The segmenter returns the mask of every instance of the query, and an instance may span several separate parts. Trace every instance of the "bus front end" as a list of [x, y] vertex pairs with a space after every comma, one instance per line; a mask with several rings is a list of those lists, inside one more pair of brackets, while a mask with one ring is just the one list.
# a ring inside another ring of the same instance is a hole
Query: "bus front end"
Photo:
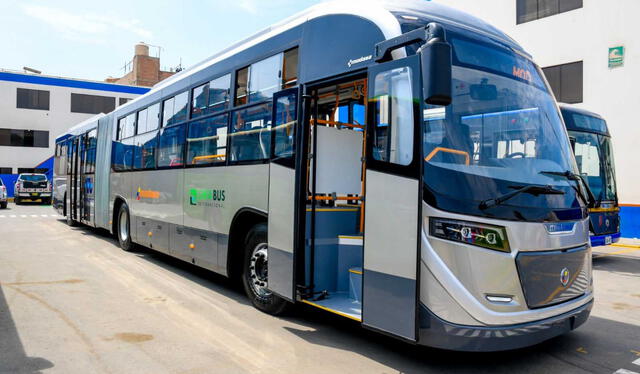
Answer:
[[570, 139], [579, 171], [589, 186], [595, 198], [595, 206], [589, 209], [590, 223], [590, 239], [592, 247], [608, 245], [618, 242], [621, 236], [620, 229], [619, 205], [618, 201], [612, 140], [605, 120], [597, 114], [571, 106], [562, 104], [561, 111]]
[[[421, 131], [423, 175], [419, 302], [419, 343], [430, 346], [465, 351], [499, 351], [529, 346], [573, 330], [585, 322], [591, 311], [593, 300], [591, 249], [589, 244], [588, 191], [580, 177], [558, 107], [540, 68], [524, 54], [495, 41], [458, 30], [447, 30], [447, 39], [452, 51], [451, 104], [444, 106], [424, 104]], [[423, 84], [433, 79], [423, 68]]]

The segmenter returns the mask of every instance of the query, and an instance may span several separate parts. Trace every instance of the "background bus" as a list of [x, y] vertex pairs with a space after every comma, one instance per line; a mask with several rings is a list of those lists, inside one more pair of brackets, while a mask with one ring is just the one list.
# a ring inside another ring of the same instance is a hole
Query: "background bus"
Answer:
[[232, 46], [155, 87], [148, 93], [76, 129], [67, 140], [61, 138], [60, 168], [66, 156], [67, 185], [62, 204], [70, 223], [81, 222], [111, 231], [126, 251], [142, 245], [239, 280], [255, 308], [277, 315], [293, 302], [300, 302], [352, 319], [366, 327], [413, 343], [459, 350], [503, 350], [531, 345], [574, 329], [586, 321], [593, 303], [586, 192], [579, 179], [558, 108], [538, 66], [517, 43], [491, 26], [464, 13], [426, 1], [355, 1], [323, 3]]
[[605, 120], [597, 114], [578, 108], [563, 104], [561, 110], [570, 138], [580, 173], [585, 177], [590, 188], [596, 199], [595, 207], [589, 209], [590, 221], [590, 238], [592, 246], [608, 245], [619, 241], [621, 236], [620, 229], [620, 210], [618, 200], [615, 172], [614, 158], [611, 137]]

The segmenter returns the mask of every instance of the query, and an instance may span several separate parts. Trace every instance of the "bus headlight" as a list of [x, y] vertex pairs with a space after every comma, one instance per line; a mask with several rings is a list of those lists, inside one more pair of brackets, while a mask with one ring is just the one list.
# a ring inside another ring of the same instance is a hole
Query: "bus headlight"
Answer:
[[476, 223], [448, 219], [434, 218], [430, 218], [430, 235], [438, 238], [472, 245], [493, 250], [509, 253], [510, 249], [506, 232], [505, 227], [494, 226]]

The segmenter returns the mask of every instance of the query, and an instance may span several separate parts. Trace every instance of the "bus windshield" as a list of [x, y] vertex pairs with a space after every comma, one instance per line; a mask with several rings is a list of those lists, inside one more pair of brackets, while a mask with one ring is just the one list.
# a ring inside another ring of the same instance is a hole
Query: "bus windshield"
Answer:
[[[546, 173], [578, 172], [571, 156], [571, 148], [557, 107], [539, 68], [527, 58], [498, 46], [478, 43], [454, 37], [452, 41], [454, 54], [452, 104], [446, 107], [429, 107], [424, 111], [423, 142], [425, 161], [425, 199], [438, 208], [453, 212], [505, 219], [532, 221], [548, 221], [584, 218], [575, 183], [559, 176]], [[553, 194], [523, 193], [498, 206], [487, 209], [479, 209], [479, 203], [530, 185], [549, 186], [564, 193]]]
[[581, 174], [586, 177], [588, 184], [598, 203], [605, 201], [617, 201], [617, 196], [614, 163], [612, 146], [610, 137], [603, 135], [587, 132], [573, 131], [569, 131], [570, 138], [575, 141], [574, 147], [577, 164]]

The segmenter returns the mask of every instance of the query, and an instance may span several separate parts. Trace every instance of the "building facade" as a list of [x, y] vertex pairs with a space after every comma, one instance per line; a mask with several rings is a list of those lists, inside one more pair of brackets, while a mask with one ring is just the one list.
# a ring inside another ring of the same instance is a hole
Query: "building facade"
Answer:
[[640, 142], [640, 128], [636, 123], [634, 108], [640, 101], [640, 91], [635, 86], [640, 80], [640, 24], [634, 17], [640, 10], [640, 2], [636, 0], [621, 0], [611, 1], [589, 0], [433, 0], [469, 13], [485, 20], [505, 32], [522, 45], [543, 69], [558, 101], [569, 103], [601, 115], [606, 119], [613, 138], [619, 197], [622, 208], [622, 236], [640, 238], [640, 192], [638, 172], [639, 158], [634, 152]]
[[12, 180], [21, 172], [47, 172], [55, 147], [55, 139], [69, 128], [84, 120], [102, 112], [107, 113], [131, 99], [147, 92], [148, 88], [112, 84], [90, 81], [62, 78], [0, 70], [0, 135], [0, 174], [12, 193]]

